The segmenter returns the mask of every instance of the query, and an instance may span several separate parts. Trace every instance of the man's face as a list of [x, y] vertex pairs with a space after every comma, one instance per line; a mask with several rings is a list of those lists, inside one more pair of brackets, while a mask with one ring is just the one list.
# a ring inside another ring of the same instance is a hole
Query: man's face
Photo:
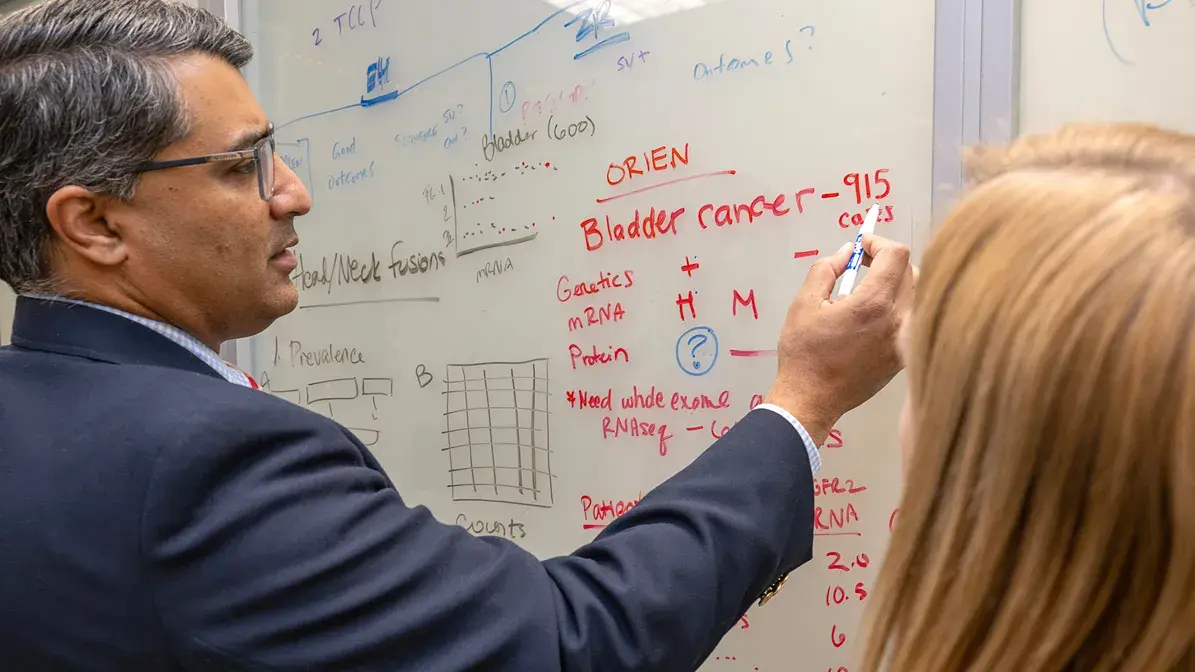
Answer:
[[[298, 242], [292, 218], [305, 214], [311, 207], [309, 194], [297, 176], [276, 156], [274, 194], [268, 203], [259, 194], [257, 171], [252, 160], [218, 162], [144, 172], [131, 202], [114, 208], [129, 256], [123, 265], [124, 278], [142, 304], [206, 341], [245, 337], [259, 332], [297, 307], [298, 293], [289, 276], [298, 262], [290, 248]], [[266, 132], [268, 120], [242, 76], [235, 68], [217, 58], [195, 54], [177, 59], [172, 66], [192, 120], [190, 135], [153, 157], [156, 162], [251, 148]]]

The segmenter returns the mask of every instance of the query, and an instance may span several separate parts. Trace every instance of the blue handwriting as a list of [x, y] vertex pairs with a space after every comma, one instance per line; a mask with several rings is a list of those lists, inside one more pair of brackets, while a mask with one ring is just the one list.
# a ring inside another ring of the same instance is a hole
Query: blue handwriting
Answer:
[[[347, 11], [332, 18], [337, 30], [337, 36], [342, 36], [347, 28], [350, 32], [367, 27], [377, 27], [377, 18], [375, 12], [380, 6], [382, 0], [367, 0], [366, 4], [352, 4]], [[320, 46], [324, 41], [320, 26], [310, 32], [313, 38], [314, 46]]]
[[339, 142], [334, 142], [332, 148], [332, 159], [336, 160], [356, 153], [356, 140], [354, 136], [353, 138], [348, 146], [340, 145]]
[[633, 67], [636, 57], [641, 62], [646, 62], [646, 56], [652, 52], [640, 50], [637, 54], [633, 52], [628, 56], [619, 56], [617, 63], [617, 70], [620, 71]]
[[390, 57], [385, 58], [379, 57], [376, 62], [370, 64], [367, 68], [367, 78], [366, 93], [373, 93], [376, 89], [380, 89], [389, 83], [389, 77]]
[[[716, 64], [711, 66], [704, 62], [699, 62], [694, 65], [692, 73], [693, 79], [696, 81], [716, 76], [721, 74], [772, 65], [775, 61], [773, 52], [769, 50], [763, 53], [761, 60], [754, 57], [732, 57], [728, 59], [724, 53], [720, 54]], [[785, 65], [793, 63], [795, 59], [793, 52], [795, 47], [793, 38], [784, 43]], [[804, 26], [800, 32], [807, 32], [812, 37], [814, 30], [813, 26]], [[812, 49], [812, 45], [808, 45], [808, 49]]]
[[[1143, 26], [1147, 28], [1152, 27], [1151, 17], [1152, 13], [1171, 4], [1174, 0], [1132, 0], [1138, 18]], [[1135, 65], [1135, 63], [1124, 56], [1113, 39], [1110, 29], [1107, 10], [1108, 0], [1101, 0], [1102, 27], [1106, 41], [1114, 57], [1122, 63], [1128, 65]], [[1191, 5], [1195, 7], [1195, 0], [1191, 0]]]
[[[278, 130], [295, 123], [352, 109], [362, 108], [395, 100], [426, 83], [476, 59], [486, 59], [489, 65], [491, 83], [490, 98], [489, 127], [492, 134], [494, 113], [493, 68], [492, 59], [496, 55], [540, 31], [544, 26], [576, 7], [593, 0], [576, 0], [554, 11], [534, 26], [500, 46], [488, 52], [480, 52], [464, 58], [438, 71], [424, 77], [400, 90], [391, 92], [372, 99], [363, 98], [357, 102], [297, 117], [276, 126]], [[376, 8], [382, 0], [373, 0], [372, 6]], [[319, 44], [318, 29], [314, 33]]]
[[328, 189], [331, 191], [343, 187], [356, 184], [365, 180], [372, 179], [375, 175], [375, 164], [372, 160], [367, 168], [356, 171], [347, 171], [343, 170], [336, 174], [329, 176], [328, 183]]
[[709, 373], [714, 367], [718, 359], [719, 351], [719, 343], [715, 332], [707, 326], [697, 326], [683, 332], [677, 340], [675, 349], [676, 359], [679, 368], [685, 373], [692, 376], [703, 376]]
[[438, 123], [427, 129], [419, 131], [413, 134], [406, 134], [400, 133], [395, 136], [395, 141], [401, 149], [409, 147], [426, 142], [438, 136]]
[[626, 31], [612, 35], [603, 39], [598, 39], [600, 29], [614, 27], [614, 21], [608, 17], [611, 6], [611, 0], [604, 0], [595, 8], [590, 8], [582, 11], [563, 26], [567, 28], [579, 22], [575, 42], [579, 43], [586, 38], [592, 35], [597, 42], [574, 55], [574, 60], [579, 59], [604, 47], [630, 40], [630, 34]]

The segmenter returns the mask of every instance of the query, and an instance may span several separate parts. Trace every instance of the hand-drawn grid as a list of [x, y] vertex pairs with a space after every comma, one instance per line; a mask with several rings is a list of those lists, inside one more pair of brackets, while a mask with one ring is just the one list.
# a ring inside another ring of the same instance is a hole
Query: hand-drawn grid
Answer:
[[455, 501], [486, 501], [548, 508], [554, 503], [549, 443], [548, 378], [548, 359], [534, 359], [520, 362], [487, 362], [448, 365], [445, 380], [445, 414], [447, 447], [443, 449], [449, 456], [449, 487]]

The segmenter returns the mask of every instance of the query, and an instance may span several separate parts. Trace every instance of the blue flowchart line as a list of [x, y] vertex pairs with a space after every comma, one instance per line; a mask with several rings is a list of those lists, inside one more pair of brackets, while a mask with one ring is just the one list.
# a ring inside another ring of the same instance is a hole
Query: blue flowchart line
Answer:
[[624, 32], [602, 40], [588, 48], [574, 55], [574, 60], [577, 60], [604, 47], [630, 40], [630, 36], [629, 32]]
[[496, 49], [486, 52], [480, 52], [465, 58], [435, 73], [425, 77], [403, 89], [372, 98], [363, 97], [356, 103], [301, 116], [276, 126], [276, 129], [282, 129], [299, 122], [352, 109], [371, 107], [396, 100], [412, 90], [477, 58], [484, 58], [488, 61], [490, 85], [489, 96], [489, 124], [490, 134], [493, 135], [493, 70], [492, 57], [524, 39], [533, 35], [550, 22], [574, 7], [587, 3], [592, 0], [577, 0], [552, 13], [533, 27]]

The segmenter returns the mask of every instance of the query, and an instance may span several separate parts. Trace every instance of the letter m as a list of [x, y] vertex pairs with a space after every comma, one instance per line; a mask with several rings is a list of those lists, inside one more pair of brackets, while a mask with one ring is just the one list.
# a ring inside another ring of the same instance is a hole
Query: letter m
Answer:
[[568, 331], [572, 332], [583, 328], [583, 322], [581, 318], [576, 316], [568, 318]]
[[758, 312], [755, 299], [754, 290], [750, 289], [746, 299], [736, 290], [733, 290], [732, 315], [737, 315], [737, 309], [739, 305], [750, 306], [752, 310], [753, 318], [758, 320]]

